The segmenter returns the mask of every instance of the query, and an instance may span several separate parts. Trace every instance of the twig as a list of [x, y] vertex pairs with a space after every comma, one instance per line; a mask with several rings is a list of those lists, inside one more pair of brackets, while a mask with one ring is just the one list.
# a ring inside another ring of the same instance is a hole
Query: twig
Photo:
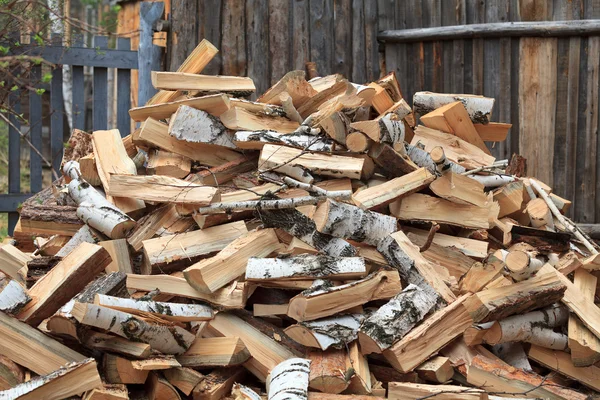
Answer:
[[433, 241], [436, 232], [440, 229], [440, 225], [436, 222], [432, 222], [432, 224], [425, 242], [419, 249], [420, 252], [424, 252], [429, 249]]
[[463, 172], [462, 175], [471, 175], [480, 172], [496, 168], [504, 168], [508, 166], [508, 160], [501, 160], [499, 161], [495, 161], [492, 165], [479, 167], [468, 171]]

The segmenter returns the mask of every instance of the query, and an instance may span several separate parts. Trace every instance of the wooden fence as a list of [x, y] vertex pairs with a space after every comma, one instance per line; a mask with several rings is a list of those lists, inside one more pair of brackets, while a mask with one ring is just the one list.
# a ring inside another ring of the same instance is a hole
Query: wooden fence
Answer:
[[[95, 36], [92, 47], [84, 47], [82, 41], [75, 41], [71, 47], [63, 47], [61, 37], [54, 38], [55, 45], [40, 46], [34, 45], [24, 45], [13, 49], [14, 53], [40, 57], [58, 66], [52, 70], [52, 78], [50, 84], [50, 129], [49, 151], [43, 147], [42, 134], [43, 123], [47, 119], [42, 110], [42, 97], [34, 92], [17, 90], [10, 93], [10, 105], [18, 114], [22, 105], [28, 105], [28, 127], [22, 126], [21, 119], [10, 114], [8, 154], [8, 194], [0, 194], [0, 212], [9, 212], [9, 234], [11, 234], [18, 219], [17, 207], [28, 197], [42, 189], [43, 154], [49, 154], [48, 162], [52, 164], [52, 168], [59, 176], [63, 150], [63, 143], [68, 136], [68, 131], [65, 126], [63, 94], [63, 74], [62, 65], [70, 65], [72, 69], [72, 120], [73, 128], [82, 129], [89, 125], [94, 130], [108, 129], [108, 117], [107, 74], [108, 68], [116, 68], [117, 90], [117, 111], [116, 126], [111, 128], [118, 128], [123, 136], [130, 132], [130, 119], [128, 113], [130, 106], [130, 93], [131, 69], [138, 69], [138, 53], [130, 50], [129, 39], [120, 38], [116, 40], [116, 49], [108, 49], [108, 36]], [[21, 188], [21, 165], [20, 160], [22, 136], [30, 143], [30, 188]], [[85, 99], [84, 80], [84, 67], [93, 67], [93, 99]], [[31, 82], [39, 82], [42, 76], [42, 65], [34, 65], [31, 70]], [[86, 102], [92, 102], [92, 122], [86, 124]]]
[[[478, 24], [499, 23], [513, 21], [550, 21], [600, 19], [600, 3], [596, 0], [501, 0], [491, 1], [469, 0], [408, 0], [397, 2], [379, 1], [380, 30], [400, 30], [397, 42], [391, 42], [392, 37], [384, 32], [380, 37], [385, 43], [385, 69], [396, 71], [405, 97], [410, 99], [415, 91], [426, 90], [438, 92], [469, 93], [481, 94], [496, 98], [492, 121], [511, 122], [513, 126], [506, 142], [495, 146], [492, 153], [499, 158], [507, 158], [513, 153], [520, 153], [528, 159], [529, 173], [548, 183], [558, 195], [575, 200], [570, 212], [574, 220], [585, 223], [600, 222], [600, 206], [596, 196], [600, 196], [600, 162], [596, 161], [600, 150], [598, 135], [598, 117], [600, 61], [600, 37], [594, 29], [571, 32], [570, 36], [550, 37], [544, 30], [533, 37], [516, 37], [506, 31], [465, 37], [450, 34], [442, 40], [433, 33], [440, 30], [416, 29]], [[600, 21], [587, 22], [592, 25]]]

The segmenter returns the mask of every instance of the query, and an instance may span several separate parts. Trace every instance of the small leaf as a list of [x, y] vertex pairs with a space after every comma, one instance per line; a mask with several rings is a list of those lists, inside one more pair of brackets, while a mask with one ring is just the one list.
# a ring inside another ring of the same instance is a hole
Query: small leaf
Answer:
[[17, 85], [13, 85], [10, 90], [11, 91], [13, 92], [18, 90], [18, 86]]
[[42, 82], [47, 83], [51, 81], [52, 79], [52, 73], [48, 72], [47, 73], [46, 72], [42, 78]]
[[37, 89], [36, 90], [36, 94], [41, 96], [42, 95], [45, 93], [45, 89], [41, 88]]

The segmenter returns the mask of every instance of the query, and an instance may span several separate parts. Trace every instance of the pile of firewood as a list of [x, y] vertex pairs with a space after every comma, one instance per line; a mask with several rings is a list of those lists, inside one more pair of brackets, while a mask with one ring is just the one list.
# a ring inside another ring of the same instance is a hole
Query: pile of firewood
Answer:
[[152, 81], [159, 91], [148, 104], [128, 111], [141, 126], [123, 139], [118, 131], [74, 132], [65, 152], [62, 179], [24, 204], [13, 240], [0, 246], [0, 386], [0, 399], [241, 399], [450, 399], [523, 398], [584, 399], [600, 390], [600, 309], [594, 304], [600, 260], [598, 246], [564, 215], [572, 203], [554, 194], [549, 186], [527, 175], [525, 159], [495, 160], [485, 142], [504, 141], [511, 124], [489, 122], [494, 100], [480, 96], [418, 92], [409, 108], [393, 73], [365, 86], [336, 75], [307, 79], [303, 71], [291, 71], [255, 101], [241, 100], [256, 91], [251, 78], [198, 75], [218, 51], [204, 40], [176, 72], [154, 72]]

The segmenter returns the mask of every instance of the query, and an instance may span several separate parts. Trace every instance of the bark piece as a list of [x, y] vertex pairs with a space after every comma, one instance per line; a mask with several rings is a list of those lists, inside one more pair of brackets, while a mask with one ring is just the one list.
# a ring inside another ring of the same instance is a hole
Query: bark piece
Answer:
[[237, 336], [242, 340], [252, 356], [244, 365], [249, 371], [262, 381], [266, 380], [267, 374], [281, 362], [288, 359], [293, 358], [295, 354], [260, 330], [243, 321], [242, 319], [234, 315], [225, 313], [218, 313], [213, 320], [210, 321], [207, 330], [212, 334], [219, 336]]
[[0, 310], [11, 315], [18, 315], [25, 305], [31, 301], [31, 299], [26, 290], [17, 281], [7, 278], [3, 273], [0, 282]]
[[133, 361], [105, 352], [103, 360], [103, 367], [104, 377], [108, 383], [117, 384], [143, 384], [146, 380], [149, 374], [149, 370], [143, 370], [134, 368]]
[[[298, 321], [307, 321], [329, 316], [367, 302], [380, 299], [389, 299], [401, 291], [400, 280], [397, 271], [388, 271], [382, 270], [361, 280], [338, 286], [324, 285], [317, 285], [305, 291], [291, 299], [287, 315]], [[327, 303], [327, 308], [322, 307]]]
[[192, 394], [194, 400], [218, 400], [223, 398], [230, 393], [234, 383], [242, 379], [245, 374], [245, 369], [237, 367], [239, 368], [224, 368], [215, 370], [208, 374], [204, 378], [193, 390]]
[[[568, 318], [568, 345], [571, 351], [571, 360], [576, 367], [583, 367], [590, 366], [600, 360], [600, 339], [595, 335], [581, 322], [579, 318], [573, 315]], [[582, 268], [575, 270], [573, 284], [579, 291], [586, 301], [594, 302], [597, 285], [597, 277]]]
[[57, 311], [69, 300], [73, 297], [98, 275], [110, 262], [110, 255], [100, 246], [87, 243], [82, 243], [33, 286], [29, 291], [32, 301], [25, 306], [19, 314], [19, 319], [31, 325], [36, 326], [43, 320], [49, 317]]
[[213, 293], [206, 293], [200, 292], [193, 288], [183, 277], [179, 277], [167, 275], [143, 275], [129, 274], [127, 277], [127, 285], [128, 289], [132, 289], [146, 291], [151, 291], [157, 289], [163, 294], [205, 301], [216, 306], [228, 309], [231, 308], [243, 308], [249, 295], [250, 290], [245, 282], [233, 282], [225, 287]]
[[129, 110], [129, 114], [132, 119], [137, 122], [144, 121], [150, 117], [160, 120], [168, 118], [177, 110], [180, 105], [187, 105], [207, 112], [215, 116], [219, 116], [230, 108], [230, 102], [228, 96], [224, 94], [215, 94], [200, 97], [186, 98], [180, 100], [170, 101], [165, 103], [136, 107]]
[[312, 183], [313, 179], [309, 173], [337, 178], [344, 177], [354, 179], [360, 179], [363, 174], [365, 160], [358, 158], [348, 157], [333, 155], [304, 153], [302, 150], [268, 144], [263, 147], [259, 160], [259, 169], [262, 173], [268, 170], [274, 170], [285, 174], [302, 182], [308, 183]]
[[[158, 121], [159, 118], [152, 115], [152, 117], [147, 119], [142, 123], [139, 135], [134, 140], [137, 146], [144, 145], [159, 148], [177, 154], [181, 155], [209, 166], [218, 166], [223, 164], [240, 158], [240, 154], [230, 149], [220, 146], [211, 144], [190, 142], [177, 139], [169, 134], [169, 129], [168, 125]], [[173, 112], [177, 109], [176, 107]]]
[[182, 104], [169, 120], [169, 134], [179, 140], [190, 142], [211, 144], [230, 148], [234, 149], [236, 147], [232, 139], [232, 134], [222, 123], [219, 118], [213, 116], [204, 111], [193, 108]]
[[162, 150], [154, 149], [148, 154], [147, 171], [148, 173], [154, 175], [162, 175], [181, 179], [186, 177], [190, 173], [191, 167], [191, 159], [181, 155]]
[[245, 363], [249, 358], [251, 354], [239, 337], [215, 337], [213, 338], [197, 338], [184, 354], [177, 356], [177, 360], [182, 366], [189, 367], [199, 368], [212, 367], [229, 367]]
[[256, 90], [255, 86], [251, 78], [234, 76], [222, 76], [202, 75], [194, 73], [176, 72], [152, 71], [152, 84], [156, 89], [176, 91], [177, 90], [190, 91], [194, 90], [202, 92], [226, 92], [241, 97], [247, 96]]
[[349, 343], [357, 339], [359, 328], [364, 318], [362, 314], [347, 314], [334, 316], [312, 321], [307, 321], [290, 326], [285, 329], [285, 333], [297, 342], [305, 346], [319, 348], [324, 351], [331, 347], [336, 348], [342, 348]]
[[285, 145], [286, 146], [299, 148], [304, 150], [315, 151], [329, 152], [333, 150], [334, 146], [331, 140], [308, 134], [297, 132], [278, 132], [274, 130], [254, 130], [250, 131], [242, 130], [238, 130], [234, 136], [233, 141], [238, 148], [248, 150], [261, 150], [265, 144]]
[[195, 304], [184, 304], [126, 299], [100, 294], [95, 295], [94, 304], [142, 316], [145, 314], [152, 314], [169, 321], [189, 322], [194, 321], [206, 321], [212, 319], [214, 315], [213, 309], [205, 305]]
[[190, 285], [201, 291], [207, 291], [213, 293], [218, 289], [230, 282], [234, 280], [245, 272], [246, 265], [250, 257], [265, 257], [280, 247], [280, 243], [273, 229], [266, 229], [252, 232], [235, 240], [213, 257], [205, 260], [200, 261], [184, 270], [184, 276]]
[[309, 378], [311, 361], [306, 359], [298, 358], [291, 358], [280, 363], [272, 369], [267, 379], [268, 393], [268, 400], [302, 400], [307, 398], [308, 394]]
[[475, 322], [484, 322], [502, 319], [514, 314], [519, 314], [555, 303], [561, 299], [566, 289], [566, 287], [555, 274], [540, 272], [539, 274], [530, 279], [508, 286], [485, 290], [474, 295], [465, 302], [465, 306]]
[[485, 390], [452, 385], [432, 385], [412, 383], [391, 382], [388, 388], [388, 399], [399, 400], [417, 400], [430, 397], [442, 400], [464, 399], [465, 400], [486, 400], [488, 396]]
[[3, 244], [0, 248], [0, 271], [2, 272], [17, 282], [24, 286], [26, 285], [26, 281], [28, 270], [27, 263], [33, 259], [31, 257], [10, 244]]
[[484, 192], [484, 186], [478, 182], [466, 176], [449, 171], [440, 177], [432, 182], [429, 186], [431, 190], [435, 195], [457, 204], [467, 204], [481, 207], [485, 207], [489, 197]]
[[335, 237], [354, 240], [372, 245], [377, 245], [381, 239], [397, 230], [397, 224], [395, 218], [379, 213], [361, 209], [352, 205], [328, 199], [320, 205], [319, 205], [312, 219], [315, 222], [317, 230], [322, 233], [331, 235]]
[[435, 176], [431, 174], [423, 167], [413, 172], [407, 174], [403, 176], [392, 179], [384, 183], [361, 191], [353, 195], [352, 199], [355, 204], [364, 210], [368, 209], [372, 209], [392, 203], [405, 197], [412, 193], [417, 192], [426, 187], [435, 180]]
[[178, 326], [167, 326], [148, 323], [137, 317], [131, 314], [95, 305], [80, 303], [76, 303], [73, 308], [72, 314], [80, 323], [106, 330], [125, 338], [132, 340], [150, 344], [151, 347], [166, 354], [183, 354], [191, 344], [195, 338], [192, 334]]
[[407, 334], [433, 308], [438, 298], [414, 285], [409, 284], [405, 289], [367, 318], [363, 322], [358, 333], [359, 340], [363, 354], [380, 353], [391, 346]]
[[201, 230], [184, 233], [145, 240], [143, 242], [144, 259], [142, 269], [142, 273], [148, 274], [179, 269], [183, 266], [196, 262], [201, 258], [223, 250], [226, 246], [239, 237], [247, 233], [246, 225], [242, 221], [230, 223]]
[[174, 386], [186, 395], [190, 395], [195, 387], [206, 378], [204, 375], [190, 368], [184, 367], [178, 367], [163, 371], [165, 378]]
[[278, 258], [268, 258], [264, 259], [252, 257], [248, 260], [246, 268], [246, 280], [259, 282], [272, 280], [287, 279], [297, 280], [308, 279], [316, 279], [321, 278], [325, 279], [340, 280], [359, 279], [364, 277], [367, 273], [365, 262], [363, 258], [357, 257], [351, 257], [337, 258], [324, 255], [301, 255], [292, 257]]
[[220, 115], [221, 120], [225, 127], [235, 130], [253, 131], [268, 130], [272, 130], [284, 133], [292, 133], [301, 125], [297, 122], [284, 117], [276, 116], [269, 116], [260, 114], [256, 114], [239, 107], [232, 107], [230, 110]]
[[97, 370], [96, 363], [93, 359], [89, 358], [76, 363], [69, 364], [48, 374], [34, 378], [17, 386], [2, 392], [0, 398], [7, 399], [33, 400], [37, 399], [58, 400], [70, 397], [103, 385]]

